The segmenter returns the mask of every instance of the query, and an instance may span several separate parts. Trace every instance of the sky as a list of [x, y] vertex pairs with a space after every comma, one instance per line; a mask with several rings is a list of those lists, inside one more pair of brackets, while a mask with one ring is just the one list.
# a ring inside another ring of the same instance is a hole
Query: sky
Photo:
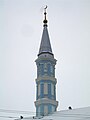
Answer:
[[[68, 106], [72, 106], [72, 108], [77, 108], [90, 106], [90, 0], [32, 0], [0, 0], [0, 109], [9, 110], [15, 110], [28, 111], [35, 112], [34, 102], [36, 98], [36, 85], [35, 81], [36, 77], [36, 66], [35, 61], [37, 58], [37, 53], [38, 55], [40, 45], [43, 28], [43, 9], [46, 4], [48, 7], [47, 12], [48, 26], [48, 30], [51, 44], [54, 55], [57, 60], [56, 71], [57, 85], [56, 93], [57, 91], [57, 99], [59, 102], [58, 110], [67, 110]], [[1, 116], [4, 113], [0, 113]]]

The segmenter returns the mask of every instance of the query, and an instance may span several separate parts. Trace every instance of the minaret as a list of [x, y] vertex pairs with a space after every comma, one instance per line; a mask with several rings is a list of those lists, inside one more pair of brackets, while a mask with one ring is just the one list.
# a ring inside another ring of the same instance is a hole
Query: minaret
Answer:
[[42, 116], [47, 115], [51, 113], [52, 113], [57, 110], [58, 102], [56, 100], [56, 85], [57, 81], [55, 77], [55, 71], [56, 59], [54, 58], [54, 54], [53, 54], [50, 42], [49, 35], [48, 36], [47, 22], [48, 22], [46, 18], [46, 13], [47, 15], [46, 11], [47, 5], [44, 12], [44, 15], [45, 17], [43, 23], [44, 23], [43, 28], [44, 26], [43, 31], [40, 47], [38, 57], [35, 62], [36, 62], [37, 67], [37, 71], [36, 88], [36, 99], [35, 103], [36, 109], [36, 116]]

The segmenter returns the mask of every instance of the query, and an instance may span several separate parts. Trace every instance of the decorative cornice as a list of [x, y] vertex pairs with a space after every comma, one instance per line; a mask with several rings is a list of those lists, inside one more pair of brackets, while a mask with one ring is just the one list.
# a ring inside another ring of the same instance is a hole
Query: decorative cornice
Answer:
[[58, 105], [58, 101], [52, 100], [47, 98], [43, 98], [41, 99], [40, 99], [36, 101], [35, 102], [35, 106], [38, 106], [42, 104], [51, 104], [57, 107]]
[[53, 77], [47, 76], [42, 76], [44, 77], [39, 77], [36, 79], [35, 80], [36, 82], [40, 82], [41, 80], [45, 81], [48, 80], [46, 81], [51, 81], [55, 83], [56, 84], [57, 83], [57, 79]]

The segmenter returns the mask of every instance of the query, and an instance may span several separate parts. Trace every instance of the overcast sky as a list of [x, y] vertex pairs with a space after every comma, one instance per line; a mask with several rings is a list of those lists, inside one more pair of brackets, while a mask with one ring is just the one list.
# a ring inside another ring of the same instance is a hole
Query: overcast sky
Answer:
[[43, 28], [43, 7], [48, 4], [48, 28], [52, 49], [56, 59], [57, 59], [56, 71], [57, 85], [57, 99], [59, 102], [58, 110], [67, 109], [70, 105], [74, 108], [90, 106], [90, 0], [32, 0], [0, 0], [0, 109], [22, 110], [27, 111], [35, 112], [35, 108], [34, 103], [36, 95], [36, 88], [35, 84], [36, 72], [36, 67], [35, 60], [37, 56], [39, 49]]

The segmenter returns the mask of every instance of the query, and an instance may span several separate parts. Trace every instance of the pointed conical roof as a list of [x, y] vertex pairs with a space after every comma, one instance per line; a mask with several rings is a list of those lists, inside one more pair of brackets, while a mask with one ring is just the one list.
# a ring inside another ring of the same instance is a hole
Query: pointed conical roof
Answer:
[[52, 50], [49, 37], [48, 32], [48, 30], [46, 25], [44, 25], [44, 27], [41, 41], [39, 52], [39, 54], [46, 53], [54, 54], [52, 52]]
[[[42, 34], [41, 44], [40, 44], [39, 54], [38, 55], [42, 54], [42, 53], [49, 53], [53, 55], [53, 53], [52, 53], [52, 48], [51, 48], [50, 39], [49, 39], [48, 29], [47, 29], [47, 23], [48, 21], [47, 22], [46, 15], [47, 13], [46, 13], [46, 8], [44, 13], [45, 16], [45, 18], [43, 22], [44, 23], [43, 34]], [[47, 7], [46, 7], [47, 8]]]

